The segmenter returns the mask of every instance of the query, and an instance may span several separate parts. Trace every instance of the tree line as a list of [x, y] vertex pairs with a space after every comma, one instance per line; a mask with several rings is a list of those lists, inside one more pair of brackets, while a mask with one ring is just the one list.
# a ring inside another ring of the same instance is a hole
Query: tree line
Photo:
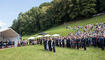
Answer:
[[55, 26], [59, 25], [65, 22], [72, 21], [74, 21], [78, 19], [84, 18], [88, 18], [93, 17], [91, 16], [97, 13], [104, 12], [105, 12], [105, 0], [53, 0], [50, 2], [46, 2], [41, 4], [40, 6], [36, 7], [31, 7], [33, 8], [28, 11], [24, 13], [21, 12], [16, 19], [15, 18], [11, 27], [12, 28], [17, 32], [20, 34], [25, 35], [37, 33], [43, 31], [52, 27]]

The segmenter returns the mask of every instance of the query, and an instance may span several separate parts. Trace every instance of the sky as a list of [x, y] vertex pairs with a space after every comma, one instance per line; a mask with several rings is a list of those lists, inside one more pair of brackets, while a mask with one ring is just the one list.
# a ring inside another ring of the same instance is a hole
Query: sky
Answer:
[[33, 7], [38, 6], [42, 3], [46, 2], [50, 2], [52, 0], [0, 0], [0, 25], [2, 29], [7, 28], [11, 26], [13, 22], [13, 20], [17, 18], [19, 13], [22, 12], [24, 13], [25, 12], [29, 10]]

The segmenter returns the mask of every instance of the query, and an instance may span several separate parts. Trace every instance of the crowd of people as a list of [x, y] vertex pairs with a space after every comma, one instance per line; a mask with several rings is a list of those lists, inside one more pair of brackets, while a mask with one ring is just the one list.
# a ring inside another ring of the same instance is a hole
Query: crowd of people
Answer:
[[[52, 49], [54, 49], [53, 51], [55, 51], [55, 46], [55, 45], [59, 47], [74, 48], [81, 49], [79, 48], [84, 48], [85, 51], [87, 47], [92, 46], [102, 48], [100, 49], [104, 50], [105, 44], [105, 23], [97, 23], [95, 24], [89, 24], [84, 27], [82, 26], [76, 26], [78, 27], [75, 26], [74, 28], [70, 27], [69, 29], [71, 29], [75, 31], [75, 33], [71, 33], [69, 34], [65, 37], [59, 36], [61, 37], [52, 37], [44, 38], [43, 41], [44, 45], [44, 49], [47, 50], [52, 51]], [[41, 41], [42, 43], [42, 40]]]
[[18, 43], [19, 48], [21, 46], [27, 46], [28, 45], [28, 41], [24, 40], [19, 42]]
[[53, 51], [55, 53], [56, 52], [55, 47], [55, 42], [53, 38], [45, 38], [43, 42], [44, 44], [44, 49], [48, 51]]
[[5, 48], [9, 48], [14, 47], [15, 43], [14, 41], [0, 41], [0, 49]]
[[[95, 24], [90, 24], [86, 25], [83, 27], [84, 26], [80, 26], [70, 27], [70, 26], [65, 28], [70, 29], [74, 30], [75, 31], [70, 33], [66, 36], [49, 37], [39, 38], [36, 40], [30, 40], [28, 41], [24, 40], [19, 42], [21, 43], [18, 43], [18, 46], [34, 45], [38, 44], [43, 45], [44, 45], [44, 49], [47, 51], [51, 51], [56, 52], [55, 47], [56, 46], [61, 47], [72, 48], [81, 49], [79, 48], [84, 48], [85, 51], [87, 47], [92, 46], [102, 48], [100, 49], [104, 50], [105, 44], [105, 23], [97, 23]], [[13, 47], [15, 43], [14, 41], [4, 41], [6, 42], [0, 41], [0, 48], [11, 47]]]

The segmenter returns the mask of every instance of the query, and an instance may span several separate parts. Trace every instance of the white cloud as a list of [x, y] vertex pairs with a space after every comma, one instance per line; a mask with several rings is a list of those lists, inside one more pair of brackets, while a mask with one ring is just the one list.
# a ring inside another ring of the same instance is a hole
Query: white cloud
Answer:
[[6, 25], [4, 22], [0, 21], [0, 27], [2, 27]]

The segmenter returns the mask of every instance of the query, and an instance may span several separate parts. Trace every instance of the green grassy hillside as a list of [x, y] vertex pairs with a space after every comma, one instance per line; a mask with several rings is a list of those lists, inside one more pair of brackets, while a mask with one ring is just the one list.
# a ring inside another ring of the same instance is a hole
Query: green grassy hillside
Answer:
[[100, 50], [102, 49], [96, 48], [91, 47], [87, 48], [87, 51], [82, 50], [84, 49], [76, 50], [78, 49], [64, 48], [56, 47], [56, 53], [50, 52], [44, 50], [43, 46], [37, 45], [33, 46], [29, 46], [23, 47], [12, 48], [8, 49], [0, 50], [0, 60], [105, 60], [105, 49], [104, 51]]
[[[28, 46], [22, 47], [12, 48], [4, 49], [0, 49], [0, 60], [105, 60], [105, 49], [103, 52], [100, 48], [88, 47], [86, 51], [83, 50], [85, 49], [78, 49], [80, 50], [70, 48], [66, 48], [56, 47], [56, 53], [51, 52], [47, 51], [45, 51], [43, 46], [39, 45], [36, 45], [32, 46]], [[87, 24], [93, 24], [101, 22], [105, 22], [105, 15], [101, 16], [98, 16], [93, 18], [82, 20], [81, 20], [74, 22], [69, 22], [64, 25], [65, 24], [55, 27], [54, 27], [48, 30], [44, 31], [45, 32], [50, 33], [48, 34], [53, 34], [57, 33], [62, 35], [63, 36], [67, 35], [69, 32], [75, 32], [75, 31], [67, 29], [66, 30], [66, 26], [71, 26], [73, 27], [78, 25], [85, 26]], [[30, 37], [30, 34], [29, 36], [25, 36], [22, 38], [28, 39], [26, 38]], [[33, 35], [31, 36], [36, 36], [37, 34]]]
[[[59, 25], [61, 26], [54, 27], [43, 32], [45, 32], [51, 34], [56, 34], [54, 33], [59, 34], [62, 36], [65, 36], [71, 32], [75, 32], [75, 31], [68, 29], [66, 29], [66, 26], [72, 26], [72, 27], [80, 25], [78, 26], [84, 26], [88, 24], [93, 24], [101, 22], [105, 22], [105, 15], [101, 15], [103, 16], [97, 16], [89, 19], [85, 19], [73, 22], [69, 22], [65, 24]], [[30, 37], [30, 34], [29, 36], [23, 36], [24, 39], [28, 39], [26, 38]], [[35, 35], [31, 35], [35, 37], [37, 34], [33, 34]]]

